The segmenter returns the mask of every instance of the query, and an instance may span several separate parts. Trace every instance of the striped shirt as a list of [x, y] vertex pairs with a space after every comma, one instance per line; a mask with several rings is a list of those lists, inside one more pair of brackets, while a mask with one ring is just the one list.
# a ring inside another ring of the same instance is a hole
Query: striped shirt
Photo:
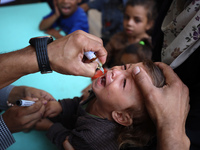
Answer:
[[15, 140], [8, 128], [5, 123], [3, 119], [2, 115], [0, 115], [0, 150], [4, 150], [6, 149], [14, 143], [15, 143]]

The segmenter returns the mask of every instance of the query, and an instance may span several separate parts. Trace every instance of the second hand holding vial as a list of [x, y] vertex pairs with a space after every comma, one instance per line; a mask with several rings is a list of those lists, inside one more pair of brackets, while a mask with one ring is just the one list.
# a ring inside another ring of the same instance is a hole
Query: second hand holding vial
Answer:
[[96, 61], [98, 64], [98, 69], [100, 69], [104, 75], [104, 69], [102, 68], [102, 64], [96, 56], [93, 51], [88, 51], [90, 52], [84, 52], [84, 54], [89, 60], [93, 62], [94, 61]]

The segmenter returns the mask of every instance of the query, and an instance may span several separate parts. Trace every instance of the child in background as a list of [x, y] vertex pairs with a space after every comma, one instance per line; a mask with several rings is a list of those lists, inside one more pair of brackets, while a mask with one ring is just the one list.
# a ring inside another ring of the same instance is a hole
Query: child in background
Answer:
[[165, 80], [161, 71], [153, 62], [149, 61], [142, 62], [144, 63], [130, 64], [120, 66], [116, 66], [106, 72], [107, 73], [93, 81], [92, 86], [93, 91], [86, 101], [80, 103], [82, 99], [78, 97], [71, 99], [66, 99], [58, 101], [52, 101], [47, 103], [44, 117], [54, 117], [58, 115], [59, 120], [52, 122], [48, 119], [44, 119], [37, 123], [36, 129], [48, 130], [47, 137], [62, 150], [63, 148], [63, 143], [67, 136], [70, 143], [75, 149], [88, 150], [88, 149], [103, 150], [107, 149], [112, 150], [116, 150], [124, 147], [128, 145], [131, 146], [145, 146], [156, 134], [155, 127], [148, 114], [145, 107], [142, 96], [134, 81], [134, 76], [132, 75], [132, 71], [135, 66], [140, 66], [146, 71], [149, 76], [149, 78], [155, 86], [160, 87], [164, 86]]
[[154, 1], [152, 0], [129, 0], [126, 4], [126, 6], [124, 10], [124, 16], [123, 23], [124, 31], [117, 33], [113, 36], [105, 47], [108, 52], [107, 63], [104, 65], [110, 68], [114, 65], [112, 63], [117, 61], [122, 50], [124, 50], [128, 45], [133, 44], [139, 42], [143, 39], [146, 38], [150, 40], [150, 35], [148, 34], [148, 30], [149, 32], [153, 26], [156, 15], [156, 6]]
[[89, 30], [88, 19], [86, 14], [83, 10], [83, 9], [78, 6], [78, 3], [82, 1], [80, 0], [54, 0], [54, 7], [55, 9], [48, 15], [44, 17], [39, 26], [40, 30], [46, 30], [46, 33], [51, 35], [55, 37], [57, 39], [61, 37], [60, 30], [59, 30], [54, 29], [58, 27], [65, 32], [65, 34], [69, 34], [77, 30], [82, 30], [86, 32], [90, 31]]
[[132, 44], [126, 47], [124, 51], [123, 49], [119, 56], [119, 61], [114, 63], [113, 61], [113, 63], [114, 67], [116, 65], [120, 65], [132, 63], [136, 63], [141, 62], [147, 59], [150, 60], [151, 60], [152, 54], [152, 46], [148, 40], [146, 39], [141, 40], [139, 43]]
[[101, 22], [102, 26], [101, 31], [101, 37], [103, 41], [104, 46], [105, 46], [111, 37], [113, 35], [123, 30], [123, 8], [124, 8], [127, 1], [128, 0], [91, 0], [89, 1], [84, 3], [80, 5], [84, 10], [86, 12], [91, 9], [95, 9], [101, 12]]

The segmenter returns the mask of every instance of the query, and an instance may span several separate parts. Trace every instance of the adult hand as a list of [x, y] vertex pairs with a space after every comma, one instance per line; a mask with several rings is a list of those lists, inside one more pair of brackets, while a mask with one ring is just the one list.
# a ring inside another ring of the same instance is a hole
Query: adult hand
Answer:
[[50, 62], [51, 68], [55, 71], [63, 74], [78, 75], [90, 77], [94, 76], [96, 68], [97, 68], [98, 64], [95, 62], [91, 62], [85, 61], [83, 60], [84, 54], [84, 52], [91, 51], [95, 52], [97, 57], [98, 57], [102, 64], [104, 64], [106, 60], [107, 54], [107, 52], [103, 46], [102, 40], [96, 36], [92, 35], [80, 30], [78, 30], [62, 38], [56, 40], [48, 45], [48, 54]]
[[19, 99], [26, 99], [34, 101], [41, 100], [44, 104], [48, 102], [46, 101], [55, 101], [55, 99], [52, 95], [47, 92], [46, 91], [31, 87], [25, 86], [15, 86], [10, 93], [8, 99], [9, 102], [15, 104], [15, 101]]
[[53, 122], [46, 118], [45, 118], [43, 119], [42, 119], [35, 124], [34, 129], [37, 130], [45, 131], [49, 130], [49, 129], [53, 124]]
[[36, 101], [34, 104], [28, 107], [14, 106], [10, 108], [6, 111], [5, 112], [2, 116], [4, 121], [11, 133], [13, 133], [26, 130], [32, 128], [35, 124], [36, 123], [41, 119], [45, 110], [45, 108], [41, 101]]
[[[98, 65], [96, 62], [89, 62], [83, 60], [84, 52], [91, 51], [95, 52], [102, 64], [106, 63], [107, 52], [103, 46], [102, 40], [96, 36], [92, 35], [80, 30], [78, 30], [66, 36], [56, 40], [53, 42], [47, 45], [48, 55], [51, 67], [55, 71], [59, 73], [73, 75], [77, 75], [90, 77], [94, 76], [96, 69]], [[0, 66], [0, 70], [5, 70], [0, 72], [0, 89], [10, 84], [18, 79], [23, 76], [28, 74], [38, 72], [39, 70], [35, 49], [33, 46], [28, 46], [20, 50], [2, 54], [0, 54], [1, 65]]]
[[189, 90], [182, 82], [169, 66], [163, 63], [157, 63], [157, 64], [163, 72], [166, 79], [166, 85], [162, 88], [158, 88], [153, 85], [147, 76], [147, 73], [143, 69], [138, 67], [134, 68], [133, 72], [135, 79], [136, 84], [138, 85], [140, 89], [143, 94], [145, 101], [144, 101], [148, 112], [149, 112], [150, 116], [154, 122], [157, 128], [158, 144], [158, 149], [164, 149], [168, 150], [177, 149], [189, 149], [190, 142], [185, 132], [185, 126], [186, 118], [188, 114], [189, 110]]

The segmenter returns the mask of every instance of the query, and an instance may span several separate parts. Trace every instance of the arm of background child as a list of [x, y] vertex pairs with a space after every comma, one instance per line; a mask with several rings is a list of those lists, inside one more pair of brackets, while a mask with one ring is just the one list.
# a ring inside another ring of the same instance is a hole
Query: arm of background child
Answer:
[[39, 26], [39, 29], [43, 31], [43, 30], [47, 30], [48, 29], [55, 23], [58, 18], [58, 16], [57, 16], [55, 14], [51, 15], [51, 16], [47, 18], [42, 20]]
[[48, 29], [45, 33], [46, 33], [52, 36], [57, 39], [62, 38], [60, 37], [64, 37], [60, 34], [60, 30], [57, 30], [53, 28], [52, 29]]
[[84, 3], [79, 6], [86, 12], [90, 9], [87, 3]]
[[45, 17], [44, 18], [41, 22], [39, 26], [39, 29], [42, 30], [46, 30], [50, 28], [56, 21], [60, 16], [60, 14], [59, 10], [57, 6], [57, 1], [55, 0], [53, 1], [54, 5], [54, 9], [55, 7], [54, 11], [53, 11], [48, 15]]

